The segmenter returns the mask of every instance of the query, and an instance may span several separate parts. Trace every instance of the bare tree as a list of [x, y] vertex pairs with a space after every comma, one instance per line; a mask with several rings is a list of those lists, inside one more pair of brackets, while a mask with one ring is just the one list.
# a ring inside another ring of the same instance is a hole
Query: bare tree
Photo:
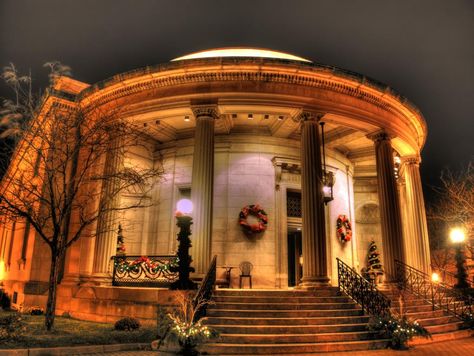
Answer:
[[[45, 326], [49, 331], [53, 327], [55, 311], [57, 286], [62, 262], [69, 247], [81, 237], [95, 235], [103, 224], [98, 223], [103, 217], [115, 212], [149, 205], [149, 194], [152, 184], [161, 173], [161, 167], [140, 167], [124, 159], [131, 149], [149, 149], [143, 134], [132, 124], [121, 118], [120, 111], [112, 108], [106, 109], [95, 106], [84, 106], [72, 95], [54, 91], [53, 85], [68, 68], [56, 62], [46, 64], [51, 70], [51, 84], [45, 95], [35, 98], [31, 91], [31, 76], [19, 76], [13, 66], [5, 68], [3, 77], [13, 90], [15, 100], [4, 100], [2, 123], [9, 125], [4, 132], [19, 138], [11, 162], [0, 187], [0, 212], [7, 220], [14, 221], [20, 219], [29, 223], [50, 249], [51, 255], [48, 296], [45, 317]], [[134, 199], [120, 199], [121, 194], [133, 194]], [[109, 162], [115, 158], [116, 165], [111, 166]]]
[[445, 168], [441, 175], [441, 187], [434, 188], [439, 198], [428, 207], [427, 215], [430, 227], [430, 243], [436, 251], [433, 262], [443, 268], [452, 263], [453, 253], [450, 248], [448, 239], [449, 229], [455, 226], [462, 226], [466, 232], [467, 241], [466, 245], [468, 252], [467, 258], [473, 259], [474, 235], [474, 165], [471, 161], [468, 165], [457, 172]]

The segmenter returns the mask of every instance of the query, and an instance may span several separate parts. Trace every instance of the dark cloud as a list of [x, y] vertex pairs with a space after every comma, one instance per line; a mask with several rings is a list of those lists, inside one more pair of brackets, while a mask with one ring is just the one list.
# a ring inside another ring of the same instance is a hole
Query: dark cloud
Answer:
[[[12, 61], [24, 70], [31, 69], [40, 85], [47, 80], [40, 67], [43, 62], [54, 59], [72, 66], [77, 79], [92, 83], [117, 73], [143, 66], [163, 62], [183, 54], [208, 48], [238, 45], [260, 46], [289, 52], [318, 61], [359, 72], [388, 84], [409, 98], [421, 109], [428, 123], [429, 135], [423, 154], [422, 174], [425, 184], [437, 184], [440, 170], [446, 166], [456, 167], [474, 157], [474, 126], [472, 117], [474, 48], [472, 44], [474, 31], [474, 2], [456, 0], [340, 1], [236, 1], [80, 0], [2, 0], [0, 4], [0, 66]], [[5, 87], [0, 87], [0, 94], [5, 95]]]

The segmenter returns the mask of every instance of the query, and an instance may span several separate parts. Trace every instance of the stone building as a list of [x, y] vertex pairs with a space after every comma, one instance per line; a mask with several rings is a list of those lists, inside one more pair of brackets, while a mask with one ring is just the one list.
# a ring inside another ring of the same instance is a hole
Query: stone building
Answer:
[[[253, 288], [311, 288], [329, 284], [337, 285], [336, 257], [360, 271], [365, 267], [369, 244], [373, 239], [381, 249], [386, 281], [394, 277], [394, 258], [425, 272], [430, 272], [430, 257], [424, 203], [419, 171], [420, 153], [426, 138], [426, 124], [419, 110], [406, 99], [385, 85], [356, 73], [317, 63], [289, 54], [267, 50], [237, 48], [205, 51], [177, 58], [167, 63], [121, 74], [92, 85], [65, 78], [58, 82], [56, 91], [66, 93], [74, 105], [87, 101], [99, 105], [122, 105], [123, 118], [143, 126], [143, 142], [152, 147], [153, 155], [145, 156], [138, 152], [126, 158], [128, 164], [163, 165], [164, 175], [154, 186], [150, 200], [155, 203], [147, 208], [127, 211], [105, 223], [122, 225], [128, 255], [173, 255], [177, 249], [175, 213], [176, 201], [186, 197], [194, 203], [191, 252], [197, 276], [207, 272], [212, 255], [217, 255], [218, 266], [237, 266], [243, 261], [252, 262]], [[167, 290], [112, 287], [110, 258], [116, 252], [116, 233], [101, 233], [93, 239], [80, 239], [68, 252], [58, 298], [58, 313], [65, 312], [87, 319], [111, 320], [131, 312], [143, 318], [154, 318], [153, 303], [167, 298]], [[36, 305], [45, 303], [48, 274], [48, 251], [34, 230], [21, 221], [0, 227], [0, 254], [3, 288], [13, 296], [16, 304]], [[263, 233], [246, 235], [238, 222], [242, 207], [257, 203], [268, 215], [268, 225]], [[344, 243], [337, 235], [337, 219], [344, 214], [352, 225], [352, 238]], [[333, 199], [325, 205], [323, 189], [331, 172]], [[238, 268], [231, 272], [233, 287], [238, 284]], [[324, 122], [324, 152], [322, 144], [321, 122]]]

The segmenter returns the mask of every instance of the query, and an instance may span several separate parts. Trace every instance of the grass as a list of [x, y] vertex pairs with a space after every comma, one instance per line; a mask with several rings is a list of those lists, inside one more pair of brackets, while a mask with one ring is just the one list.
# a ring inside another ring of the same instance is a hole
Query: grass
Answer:
[[[17, 334], [9, 340], [0, 342], [0, 349], [19, 348], [53, 347], [68, 346], [134, 343], [147, 343], [156, 339], [157, 332], [156, 327], [142, 326], [139, 330], [131, 331], [116, 331], [111, 324], [83, 321], [65, 317], [56, 316], [53, 330], [49, 332], [46, 331], [44, 325], [44, 316], [22, 315], [22, 320], [25, 324], [25, 329]], [[10, 312], [0, 311], [0, 317], [6, 316]]]

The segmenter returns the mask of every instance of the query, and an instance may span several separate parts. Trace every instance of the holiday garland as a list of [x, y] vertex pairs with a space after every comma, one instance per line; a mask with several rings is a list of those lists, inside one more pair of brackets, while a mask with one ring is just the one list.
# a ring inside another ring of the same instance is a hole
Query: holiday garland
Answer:
[[376, 275], [383, 275], [383, 270], [382, 265], [380, 259], [380, 254], [374, 240], [370, 244], [368, 254], [368, 259], [367, 274], [371, 275], [374, 280]]
[[352, 236], [352, 229], [351, 224], [346, 215], [339, 215], [336, 224], [336, 231], [338, 239], [342, 242], [347, 242], [351, 240]]
[[164, 263], [159, 261], [155, 261], [146, 256], [142, 256], [133, 261], [128, 261], [124, 258], [120, 258], [116, 259], [115, 263], [115, 267], [121, 272], [126, 272], [130, 271], [134, 272], [138, 272], [142, 263], [147, 269], [153, 273], [156, 273], [160, 271], [166, 271], [164, 272], [170, 271], [171, 268], [177, 266], [179, 261], [177, 257], [167, 263]]
[[[239, 223], [246, 233], [260, 233], [265, 231], [267, 227], [268, 221], [268, 217], [266, 213], [258, 204], [254, 205], [253, 204], [243, 207], [239, 215]], [[254, 224], [249, 224], [247, 217], [250, 215], [255, 216], [258, 221]]]

